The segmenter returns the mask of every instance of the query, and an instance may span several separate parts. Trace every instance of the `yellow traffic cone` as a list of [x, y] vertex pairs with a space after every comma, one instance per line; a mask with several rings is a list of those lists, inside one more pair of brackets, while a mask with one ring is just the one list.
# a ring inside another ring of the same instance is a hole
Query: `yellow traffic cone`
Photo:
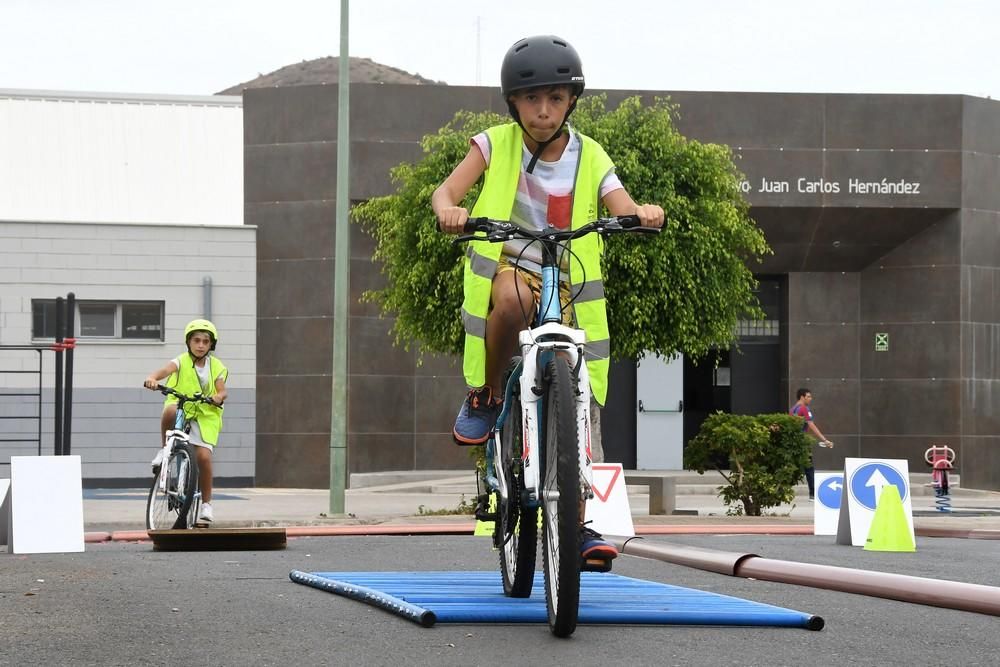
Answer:
[[915, 552], [915, 545], [909, 526], [898, 488], [891, 484], [884, 487], [877, 502], [876, 509], [863, 550], [901, 552]]

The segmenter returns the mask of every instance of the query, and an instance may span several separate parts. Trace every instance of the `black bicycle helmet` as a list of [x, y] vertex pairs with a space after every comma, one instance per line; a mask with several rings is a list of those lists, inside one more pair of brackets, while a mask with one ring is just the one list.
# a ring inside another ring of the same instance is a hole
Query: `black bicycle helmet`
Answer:
[[[524, 126], [510, 97], [513, 92], [530, 88], [546, 86], [567, 85], [571, 87], [574, 96], [578, 97], [586, 87], [581, 60], [577, 52], [567, 41], [552, 35], [540, 35], [521, 39], [511, 46], [503, 60], [501, 68], [501, 92], [508, 106], [509, 113], [524, 131]], [[570, 105], [558, 129], [548, 140], [541, 142], [532, 157], [526, 170], [530, 174], [541, 154], [548, 145], [560, 136], [569, 116], [575, 108], [575, 99]]]
[[552, 35], [544, 35], [523, 38], [510, 47], [503, 60], [501, 70], [501, 93], [506, 100], [512, 92], [538, 86], [563, 85], [571, 85], [574, 95], [579, 96], [585, 88], [585, 80], [580, 58], [576, 51], [567, 41]]

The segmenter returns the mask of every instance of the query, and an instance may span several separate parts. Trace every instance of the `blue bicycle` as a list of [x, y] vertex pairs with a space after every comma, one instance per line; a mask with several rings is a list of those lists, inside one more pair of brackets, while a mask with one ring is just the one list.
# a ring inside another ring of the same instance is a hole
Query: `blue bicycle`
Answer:
[[[545, 229], [531, 232], [509, 222], [478, 218], [469, 219], [456, 243], [473, 240], [495, 242], [522, 239], [542, 245], [542, 285], [540, 302], [533, 326], [525, 315], [525, 328], [518, 336], [520, 355], [515, 357], [504, 377], [504, 406], [492, 435], [486, 444], [483, 482], [495, 508], [494, 545], [498, 551], [505, 594], [511, 597], [527, 597], [531, 594], [537, 549], [537, 511], [541, 508], [544, 576], [549, 625], [554, 634], [565, 638], [574, 632], [577, 624], [581, 565], [580, 548], [581, 507], [593, 495], [590, 445], [590, 384], [584, 357], [585, 331], [562, 325], [562, 308], [559, 298], [560, 253], [569, 252], [568, 242], [589, 233], [608, 235], [627, 231], [657, 233], [659, 229], [641, 227], [637, 216], [601, 218], [574, 230]], [[610, 570], [610, 563], [589, 563], [588, 569]]]

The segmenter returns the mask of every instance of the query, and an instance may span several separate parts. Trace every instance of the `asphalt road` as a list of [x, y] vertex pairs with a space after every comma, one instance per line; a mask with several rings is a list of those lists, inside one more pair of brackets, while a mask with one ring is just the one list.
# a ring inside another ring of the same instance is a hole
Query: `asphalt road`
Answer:
[[[493, 570], [496, 562], [487, 539], [466, 536], [291, 538], [285, 551], [156, 553], [149, 543], [89, 543], [84, 554], [20, 556], [0, 553], [0, 665], [485, 665], [489, 664], [624, 665], [994, 665], [1000, 652], [1000, 626], [996, 617], [817, 589], [729, 577], [625, 555], [616, 562], [615, 573], [765, 602], [823, 616], [825, 630], [717, 627], [580, 626], [570, 640], [555, 639], [544, 625], [437, 625], [429, 630], [364, 604], [290, 582], [290, 570]], [[916, 554], [874, 553], [832, 544], [833, 538], [768, 536], [689, 536], [647, 539], [733, 551], [746, 551], [770, 558], [819, 563], [1000, 586], [1000, 542], [983, 540], [921, 539]]]

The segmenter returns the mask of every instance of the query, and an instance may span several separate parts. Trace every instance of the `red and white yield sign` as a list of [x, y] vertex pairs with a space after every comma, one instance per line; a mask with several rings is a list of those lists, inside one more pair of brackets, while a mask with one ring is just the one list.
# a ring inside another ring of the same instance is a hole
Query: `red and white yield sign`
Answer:
[[631, 537], [635, 535], [624, 476], [621, 464], [601, 463], [592, 465], [594, 497], [586, 503], [586, 520], [592, 522], [589, 526], [603, 535]]

